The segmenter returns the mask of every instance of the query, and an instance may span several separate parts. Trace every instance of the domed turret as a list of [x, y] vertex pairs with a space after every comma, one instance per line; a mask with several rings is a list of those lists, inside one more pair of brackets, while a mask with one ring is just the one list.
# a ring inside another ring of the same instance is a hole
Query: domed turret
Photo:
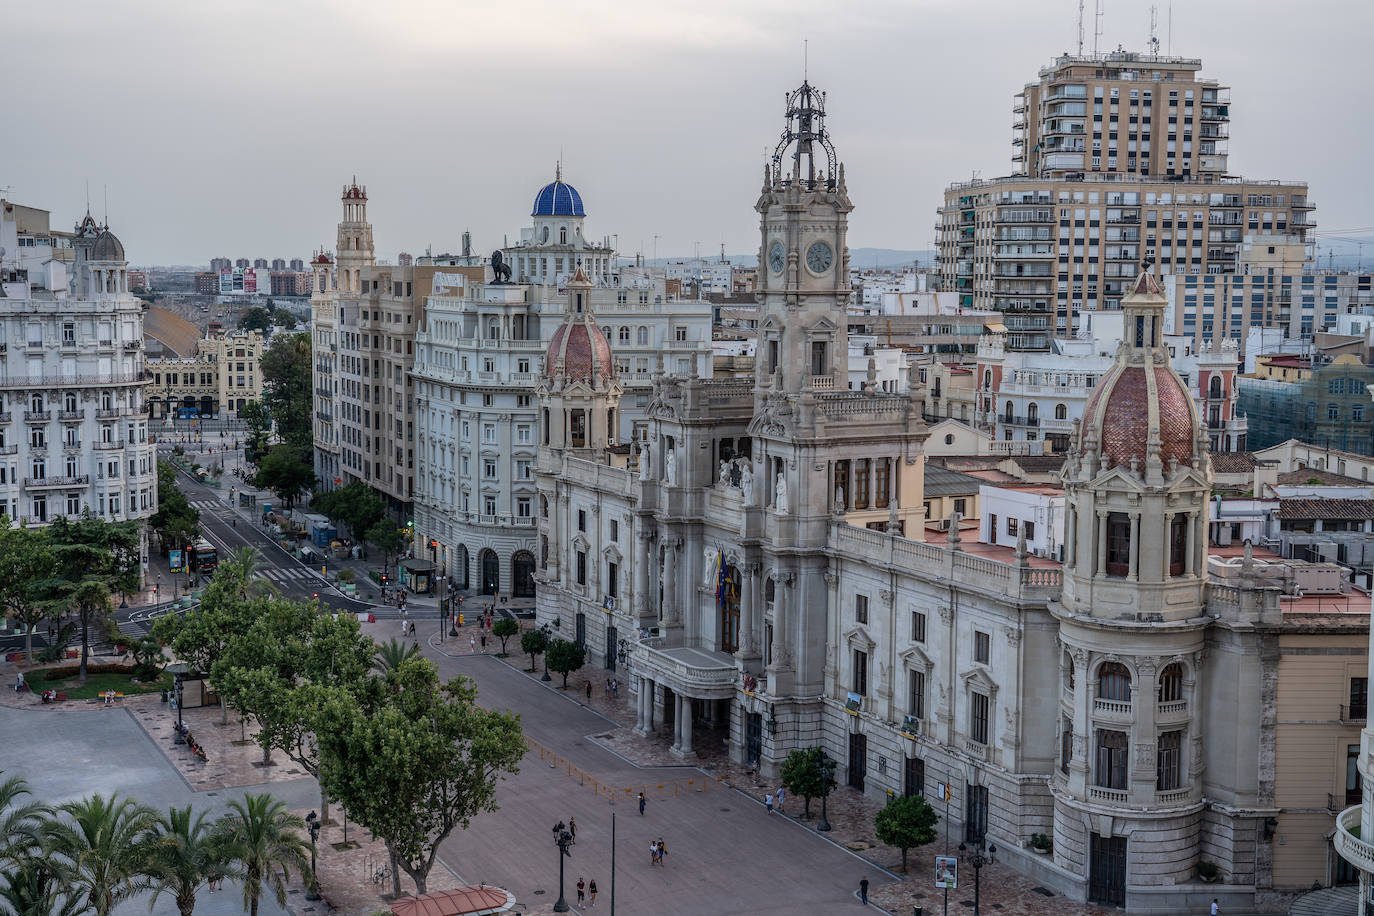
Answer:
[[532, 210], [532, 217], [585, 217], [585, 213], [581, 196], [575, 187], [561, 180], [561, 175], [555, 181], [546, 185], [537, 193]]
[[565, 323], [556, 329], [547, 351], [544, 370], [545, 378], [552, 382], [572, 383], [583, 382], [594, 388], [604, 387], [615, 376], [610, 343], [595, 322], [590, 307], [591, 282], [580, 267], [568, 284], [569, 308], [565, 316]]
[[91, 261], [107, 261], [122, 262], [126, 260], [124, 248], [121, 241], [106, 227], [97, 236], [90, 255]]

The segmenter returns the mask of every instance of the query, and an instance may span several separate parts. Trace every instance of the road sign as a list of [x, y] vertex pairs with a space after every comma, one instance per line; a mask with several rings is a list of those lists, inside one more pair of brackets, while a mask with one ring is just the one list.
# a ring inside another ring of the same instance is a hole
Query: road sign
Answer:
[[936, 887], [954, 889], [958, 887], [957, 873], [958, 869], [958, 858], [951, 856], [935, 856], [935, 867]]

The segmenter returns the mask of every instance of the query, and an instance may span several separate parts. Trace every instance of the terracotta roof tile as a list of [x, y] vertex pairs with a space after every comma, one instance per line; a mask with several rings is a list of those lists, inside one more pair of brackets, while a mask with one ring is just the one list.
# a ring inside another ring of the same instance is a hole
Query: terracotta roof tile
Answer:
[[1365, 520], [1374, 519], [1374, 499], [1305, 499], [1291, 498], [1281, 499], [1278, 514], [1279, 520]]

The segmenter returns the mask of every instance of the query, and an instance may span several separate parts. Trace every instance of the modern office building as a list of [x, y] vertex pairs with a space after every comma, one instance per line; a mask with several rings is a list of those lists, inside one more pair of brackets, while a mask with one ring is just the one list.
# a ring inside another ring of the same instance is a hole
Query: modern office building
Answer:
[[1010, 349], [1047, 350], [1051, 337], [1072, 336], [1084, 311], [1120, 308], [1123, 293], [1146, 265], [1177, 274], [1223, 274], [1235, 272], [1242, 244], [1256, 236], [1288, 235], [1301, 244], [1310, 241], [1314, 223], [1305, 182], [1249, 181], [1228, 175], [1229, 88], [1198, 77], [1201, 60], [1116, 52], [1100, 56], [1061, 56], [1016, 97], [1014, 131], [1018, 174], [958, 183], [947, 188], [937, 224], [941, 288], [959, 290], [965, 304], [1005, 312]]
[[87, 214], [71, 233], [51, 230], [49, 212], [0, 200], [0, 348], [0, 513], [23, 525], [43, 525], [59, 515], [75, 519], [85, 513], [113, 521], [144, 520], [157, 510], [156, 446], [149, 438], [144, 392], [147, 376], [144, 365], [142, 303], [129, 292], [126, 252], [118, 237]]

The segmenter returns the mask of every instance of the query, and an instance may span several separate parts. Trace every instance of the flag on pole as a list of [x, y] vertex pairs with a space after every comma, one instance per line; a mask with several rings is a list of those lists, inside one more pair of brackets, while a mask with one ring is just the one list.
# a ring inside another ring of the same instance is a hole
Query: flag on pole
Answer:
[[722, 551], [718, 550], [718, 555], [716, 563], [717, 574], [716, 591], [716, 598], [718, 607], [723, 607], [726, 598], [727, 588], [727, 583], [726, 566]]

